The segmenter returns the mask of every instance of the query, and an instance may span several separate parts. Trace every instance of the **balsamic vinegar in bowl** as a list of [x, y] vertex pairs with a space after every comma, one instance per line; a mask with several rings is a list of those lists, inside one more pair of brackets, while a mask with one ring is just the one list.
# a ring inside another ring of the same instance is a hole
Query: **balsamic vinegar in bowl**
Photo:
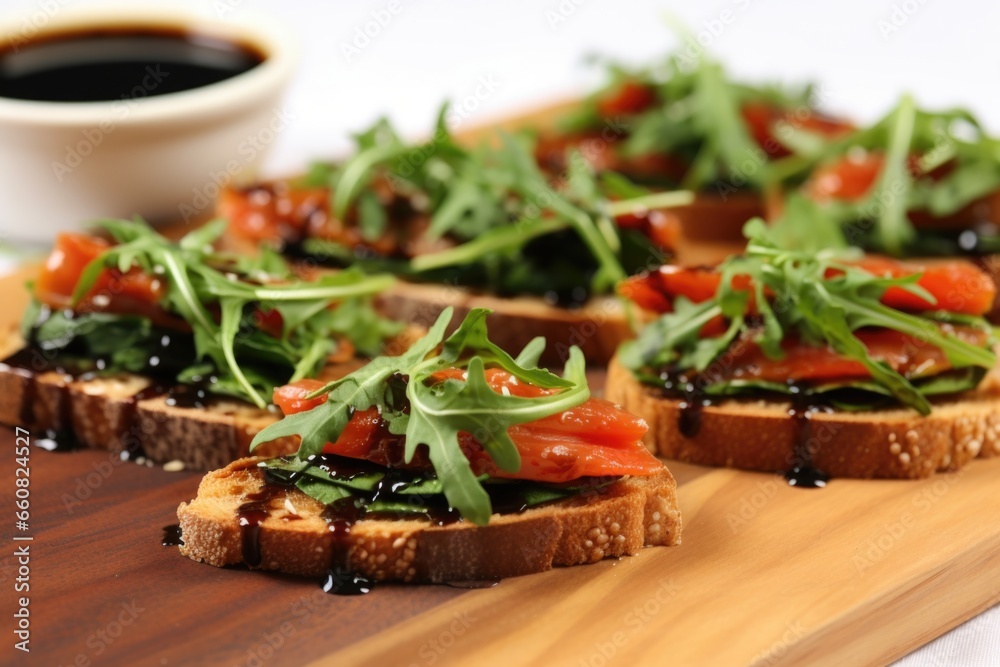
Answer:
[[47, 102], [95, 102], [163, 95], [207, 86], [247, 72], [261, 64], [266, 56], [250, 44], [172, 27], [134, 26], [123, 25], [110, 28], [85, 28], [40, 34], [34, 38], [21, 41], [10, 40], [0, 51], [0, 97]]

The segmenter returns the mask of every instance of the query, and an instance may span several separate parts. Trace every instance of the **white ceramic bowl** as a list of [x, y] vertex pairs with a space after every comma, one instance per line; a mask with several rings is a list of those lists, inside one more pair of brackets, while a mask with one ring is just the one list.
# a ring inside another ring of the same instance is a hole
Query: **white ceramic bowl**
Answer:
[[[156, 8], [118, 7], [63, 10], [51, 16], [39, 32], [57, 32], [91, 26], [142, 25], [184, 27], [199, 33], [249, 43], [266, 56], [262, 63], [245, 73], [201, 88], [126, 101], [90, 102], [42, 102], [0, 98], [0, 241], [49, 243], [57, 231], [82, 228], [96, 218], [142, 216], [153, 222], [190, 220], [210, 208], [221, 186], [252, 181], [261, 157], [292, 120], [280, 104], [280, 96], [290, 79], [299, 54], [290, 33], [261, 20], [222, 21], [195, 14]], [[0, 41], [24, 39], [25, 21], [16, 17], [0, 22]]]

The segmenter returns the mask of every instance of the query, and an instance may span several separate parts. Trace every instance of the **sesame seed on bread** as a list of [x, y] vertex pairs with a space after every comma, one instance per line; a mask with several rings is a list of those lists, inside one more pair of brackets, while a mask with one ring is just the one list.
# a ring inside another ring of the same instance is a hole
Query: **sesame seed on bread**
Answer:
[[[674, 480], [666, 468], [651, 477], [626, 477], [594, 493], [588, 493], [512, 514], [494, 514], [487, 526], [477, 526], [465, 521], [440, 526], [425, 520], [361, 519], [351, 527], [347, 549], [350, 570], [377, 581], [434, 582], [501, 578], [544, 571], [553, 567], [590, 563], [606, 558], [633, 555], [645, 546], [679, 545], [681, 525]], [[180, 551], [190, 558], [220, 567], [244, 563], [238, 509], [250, 495], [260, 492], [266, 483], [257, 464], [263, 457], [242, 459], [204, 476], [195, 499], [179, 506], [178, 513], [184, 544]], [[321, 516], [325, 506], [294, 488], [287, 488], [269, 500], [269, 516], [260, 523], [259, 541], [262, 569], [301, 575], [321, 575], [330, 570], [334, 549], [327, 523]], [[287, 520], [292, 513], [299, 519]]]
[[[869, 478], [923, 478], [939, 471], [957, 470], [976, 457], [1000, 456], [1000, 389], [991, 374], [976, 391], [934, 401], [932, 414], [924, 416], [909, 408], [882, 409], [862, 412], [816, 412], [809, 417], [807, 434], [812, 466], [834, 477]], [[605, 397], [646, 420], [651, 426], [644, 440], [650, 451], [666, 458], [709, 466], [730, 467], [771, 472], [785, 471], [802, 464], [798, 425], [789, 415], [790, 403], [759, 400], [726, 399], [702, 409], [699, 430], [691, 437], [683, 436], [678, 427], [683, 401], [663, 396], [660, 391], [641, 382], [615, 358], [609, 366]]]

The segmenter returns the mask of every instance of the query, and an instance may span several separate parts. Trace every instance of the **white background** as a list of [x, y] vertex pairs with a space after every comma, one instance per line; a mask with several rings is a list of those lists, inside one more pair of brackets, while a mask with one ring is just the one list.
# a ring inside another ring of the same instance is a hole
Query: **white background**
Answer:
[[[275, 141], [265, 169], [275, 175], [299, 170], [310, 158], [333, 156], [346, 150], [348, 132], [364, 128], [380, 115], [389, 115], [408, 136], [426, 133], [442, 100], [448, 98], [464, 106], [468, 123], [477, 123], [553, 99], [577, 94], [600, 81], [599, 70], [583, 65], [586, 54], [601, 53], [626, 62], [643, 63], [666, 53], [679, 44], [663, 18], [668, 11], [684, 21], [733, 73], [755, 81], [819, 80], [829, 109], [870, 121], [889, 109], [902, 91], [913, 92], [920, 103], [930, 106], [964, 106], [979, 114], [990, 128], [1000, 132], [1000, 39], [1000, 3], [934, 0], [843, 0], [839, 2], [780, 2], [776, 0], [718, 0], [700, 3], [599, 0], [512, 0], [489, 2], [450, 0], [395, 0], [321, 2], [317, 0], [184, 0], [170, 4], [190, 7], [206, 15], [239, 21], [264, 14], [299, 34], [303, 61], [285, 103], [293, 120]], [[899, 663], [907, 665], [1000, 665], [1000, 613], [995, 609]], [[36, 21], [64, 7], [94, 4], [83, 0], [0, 0], [0, 10], [21, 12]], [[355, 40], [376, 15], [392, 17], [384, 26], [368, 25], [371, 36]], [[494, 90], [481, 101], [471, 97], [484, 79]]]

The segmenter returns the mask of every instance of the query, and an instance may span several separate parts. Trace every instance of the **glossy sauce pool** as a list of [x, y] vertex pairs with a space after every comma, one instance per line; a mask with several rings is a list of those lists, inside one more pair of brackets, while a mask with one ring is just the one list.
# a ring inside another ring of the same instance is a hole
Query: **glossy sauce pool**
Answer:
[[126, 26], [43, 33], [29, 39], [11, 40], [0, 48], [0, 97], [46, 102], [91, 102], [135, 99], [190, 90], [222, 81], [249, 71], [263, 62], [265, 55], [248, 44], [173, 27], [147, 25], [131, 27]]

